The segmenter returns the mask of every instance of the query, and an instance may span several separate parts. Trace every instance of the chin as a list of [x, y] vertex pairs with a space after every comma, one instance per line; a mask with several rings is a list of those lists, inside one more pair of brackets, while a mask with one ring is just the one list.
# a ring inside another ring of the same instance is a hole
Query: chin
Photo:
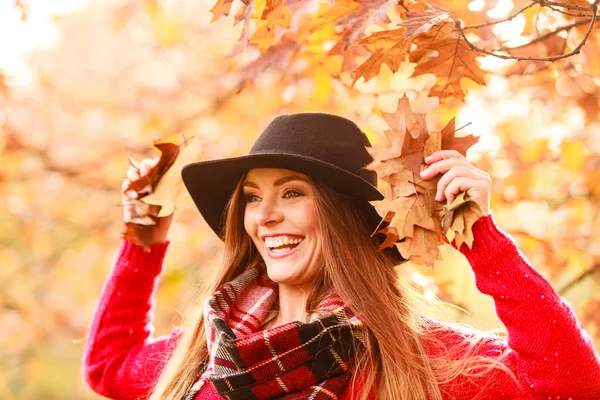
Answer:
[[278, 271], [273, 271], [271, 268], [270, 270], [267, 266], [267, 274], [270, 280], [277, 283], [282, 284], [294, 284], [295, 282], [294, 276], [290, 276], [289, 274], [282, 273]]

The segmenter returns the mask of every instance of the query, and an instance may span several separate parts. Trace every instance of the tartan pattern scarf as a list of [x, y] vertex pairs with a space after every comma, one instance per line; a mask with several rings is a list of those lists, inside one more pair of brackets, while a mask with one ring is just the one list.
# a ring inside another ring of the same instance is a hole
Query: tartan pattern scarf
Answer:
[[[230, 400], [243, 399], [306, 399], [321, 400], [338, 399], [350, 381], [356, 348], [364, 344], [362, 323], [344, 304], [337, 295], [331, 294], [322, 301], [306, 323], [296, 321], [269, 329], [261, 330], [262, 323], [277, 299], [277, 286], [257, 267], [245, 272], [216, 291], [206, 302], [204, 312], [209, 358], [207, 366], [200, 379], [210, 381], [222, 397]], [[191, 399], [196, 395], [193, 388], [184, 398]]]

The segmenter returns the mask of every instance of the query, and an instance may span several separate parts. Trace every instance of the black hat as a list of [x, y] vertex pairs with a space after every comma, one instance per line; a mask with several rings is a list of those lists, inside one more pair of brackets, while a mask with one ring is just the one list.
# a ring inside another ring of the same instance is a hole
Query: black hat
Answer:
[[252, 168], [281, 168], [297, 171], [327, 185], [354, 202], [365, 216], [373, 231], [382, 219], [368, 201], [383, 199], [383, 195], [377, 188], [377, 176], [375, 172], [362, 168], [373, 160], [364, 146], [370, 146], [369, 140], [354, 122], [339, 116], [323, 113], [301, 113], [279, 116], [272, 121], [256, 141], [247, 156], [197, 162], [186, 165], [182, 171], [183, 181], [193, 200], [206, 221], [219, 237], [223, 238], [224, 222], [224, 211], [227, 203], [241, 177]]

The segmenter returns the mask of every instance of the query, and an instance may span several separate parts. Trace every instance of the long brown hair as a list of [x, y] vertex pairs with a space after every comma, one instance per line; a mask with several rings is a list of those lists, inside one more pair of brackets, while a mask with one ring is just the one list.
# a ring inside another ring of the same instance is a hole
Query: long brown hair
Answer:
[[[360, 394], [356, 389], [354, 398], [366, 399], [371, 389], [380, 400], [441, 400], [444, 396], [440, 385], [451, 381], [460, 375], [473, 376], [485, 375], [493, 369], [502, 370], [516, 379], [510, 370], [501, 363], [506, 353], [490, 359], [473, 355], [488, 335], [474, 333], [459, 346], [450, 350], [435, 334], [441, 327], [428, 324], [429, 320], [417, 311], [417, 305], [423, 303], [417, 292], [398, 280], [394, 268], [395, 261], [388, 252], [377, 252], [377, 240], [369, 238], [369, 227], [363, 215], [352, 200], [309, 178], [315, 190], [317, 207], [320, 222], [324, 267], [317, 276], [307, 299], [306, 310], [308, 316], [322, 298], [332, 291], [338, 294], [356, 315], [360, 315], [365, 327], [365, 346], [358, 353], [354, 370], [361, 374]], [[199, 298], [199, 302], [186, 327], [185, 333], [163, 371], [149, 400], [181, 400], [198, 377], [208, 359], [203, 317], [201, 311], [204, 298], [246, 270], [262, 263], [259, 253], [244, 229], [243, 219], [244, 209], [242, 177], [227, 206], [225, 225], [225, 246], [220, 264], [206, 290]], [[353, 374], [352, 387], [358, 374]]]

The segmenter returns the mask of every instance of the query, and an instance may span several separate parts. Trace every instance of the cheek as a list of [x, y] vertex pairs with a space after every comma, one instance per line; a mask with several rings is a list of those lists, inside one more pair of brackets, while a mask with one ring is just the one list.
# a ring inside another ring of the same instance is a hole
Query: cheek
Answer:
[[243, 220], [245, 232], [252, 237], [252, 232], [254, 228], [254, 224], [252, 222], [252, 218], [249, 212], [246, 211], [244, 214], [244, 220]]

